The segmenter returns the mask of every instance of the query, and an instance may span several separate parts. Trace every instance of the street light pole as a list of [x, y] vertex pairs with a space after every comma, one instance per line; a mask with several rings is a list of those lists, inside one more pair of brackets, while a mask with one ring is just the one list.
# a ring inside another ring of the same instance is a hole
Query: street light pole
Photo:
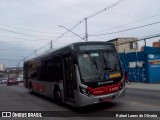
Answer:
[[35, 56], [37, 56], [37, 50], [35, 48]]
[[85, 19], [85, 28], [86, 34], [85, 32], [86, 43], [88, 41], [88, 37], [87, 24], [87, 16]]
[[84, 40], [84, 38], [83, 38], [77, 34], [73, 32], [67, 28], [61, 25], [58, 25], [58, 26], [63, 28], [67, 30], [75, 35], [80, 38]]
[[53, 47], [52, 43], [52, 39], [51, 41], [50, 45], [51, 43], [50, 49], [54, 48]]

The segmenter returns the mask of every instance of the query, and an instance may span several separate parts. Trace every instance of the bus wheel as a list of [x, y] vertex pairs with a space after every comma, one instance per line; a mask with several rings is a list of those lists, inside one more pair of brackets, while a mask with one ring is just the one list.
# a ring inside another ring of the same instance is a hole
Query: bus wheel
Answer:
[[54, 92], [54, 99], [56, 104], [61, 105], [62, 104], [62, 100], [60, 90], [56, 89]]

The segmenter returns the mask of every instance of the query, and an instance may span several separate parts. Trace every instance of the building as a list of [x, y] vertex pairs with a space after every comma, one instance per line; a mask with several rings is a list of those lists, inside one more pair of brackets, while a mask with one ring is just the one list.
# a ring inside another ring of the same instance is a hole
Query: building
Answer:
[[160, 47], [160, 41], [158, 42], [153, 42], [152, 46], [155, 47]]
[[144, 51], [144, 47], [146, 46], [142, 46], [140, 49], [140, 51]]
[[4, 64], [0, 64], [0, 71], [5, 71], [5, 65]]
[[138, 38], [130, 37], [125, 37], [123, 38], [116, 38], [112, 40], [106, 41], [109, 42], [114, 43], [116, 48], [118, 52], [119, 53], [123, 53], [123, 52], [127, 53], [131, 52], [135, 52], [139, 51], [139, 49], [138, 40], [137, 42]]
[[17, 67], [19, 68], [15, 67], [9, 67], [4, 70], [7, 72], [7, 76], [12, 77], [16, 77], [14, 76], [18, 77], [23, 75], [23, 67]]

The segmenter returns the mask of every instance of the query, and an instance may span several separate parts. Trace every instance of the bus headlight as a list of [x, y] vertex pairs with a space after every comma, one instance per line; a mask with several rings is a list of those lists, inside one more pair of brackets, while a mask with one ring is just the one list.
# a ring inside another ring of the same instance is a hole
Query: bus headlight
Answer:
[[91, 92], [86, 89], [82, 87], [79, 87], [80, 92], [85, 95], [90, 97], [91, 96], [92, 96]]

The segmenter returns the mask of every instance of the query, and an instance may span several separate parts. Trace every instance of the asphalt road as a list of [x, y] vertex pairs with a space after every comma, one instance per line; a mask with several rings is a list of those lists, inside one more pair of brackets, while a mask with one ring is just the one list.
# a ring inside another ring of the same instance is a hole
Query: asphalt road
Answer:
[[[106, 118], [104, 117], [82, 117], [86, 115], [94, 116], [105, 111], [156, 111], [160, 111], [160, 104], [159, 99], [160, 101], [160, 96], [159, 91], [138, 90], [134, 89], [126, 89], [126, 97], [119, 99], [106, 103], [90, 106], [83, 108], [82, 111], [77, 111], [72, 107], [66, 105], [62, 106], [57, 106], [59, 105], [55, 104], [53, 100], [39, 95], [30, 95], [28, 90], [24, 88], [24, 87], [20, 85], [16, 86], [8, 86], [4, 84], [0, 86], [0, 111], [63, 111], [71, 111], [69, 112], [73, 115], [74, 114], [78, 115], [76, 119], [98, 120], [102, 119], [106, 120]], [[71, 120], [75, 120], [75, 118], [76, 117], [56, 117], [53, 119], [61, 119], [65, 120], [67, 119]], [[145, 118], [134, 118], [134, 120], [138, 119], [139, 120], [147, 119]], [[56, 112], [52, 114], [61, 114], [60, 112]], [[114, 120], [116, 118], [110, 118], [111, 120], [113, 119]], [[128, 118], [123, 118], [123, 120], [126, 119], [130, 119]], [[152, 120], [153, 118], [146, 118]], [[52, 119], [50, 118], [44, 118], [47, 119]], [[13, 119], [17, 120], [15, 119], [17, 118], [12, 118]], [[156, 119], [160, 119], [160, 118], [158, 118]]]

